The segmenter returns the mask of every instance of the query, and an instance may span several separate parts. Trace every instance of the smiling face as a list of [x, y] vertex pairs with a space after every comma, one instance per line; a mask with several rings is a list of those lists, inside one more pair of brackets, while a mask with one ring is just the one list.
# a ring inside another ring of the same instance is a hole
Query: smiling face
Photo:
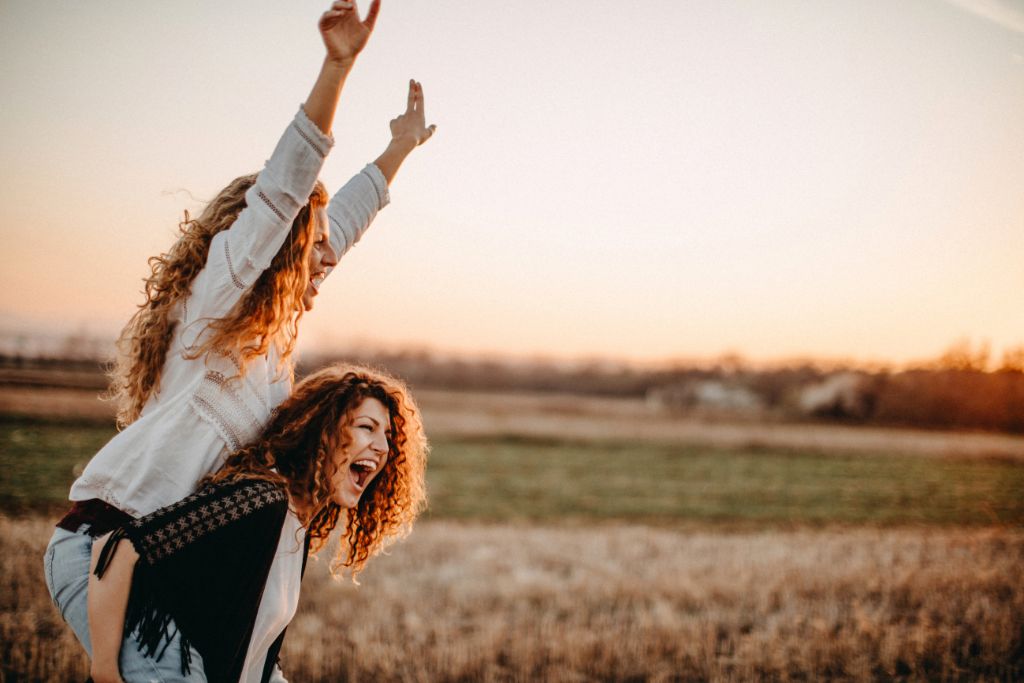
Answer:
[[363, 492], [373, 479], [383, 470], [388, 457], [391, 434], [389, 413], [382, 402], [374, 398], [366, 398], [341, 421], [343, 436], [333, 454], [335, 472], [332, 478], [332, 500], [341, 507], [348, 509], [356, 507]]
[[327, 212], [325, 208], [321, 207], [314, 210], [315, 227], [314, 242], [310, 251], [308, 263], [309, 279], [302, 298], [303, 306], [307, 312], [313, 308], [313, 300], [316, 295], [323, 280], [327, 274], [338, 263], [338, 258], [330, 244]]

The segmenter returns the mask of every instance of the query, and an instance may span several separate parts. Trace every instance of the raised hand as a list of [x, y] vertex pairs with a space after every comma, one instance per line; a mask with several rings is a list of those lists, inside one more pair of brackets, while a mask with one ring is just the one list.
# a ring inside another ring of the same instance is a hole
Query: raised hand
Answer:
[[421, 84], [414, 80], [410, 80], [406, 111], [390, 121], [392, 139], [383, 153], [374, 162], [390, 184], [402, 163], [412, 150], [430, 138], [436, 130], [436, 125], [425, 125], [423, 92]]
[[327, 53], [327, 60], [350, 65], [365, 46], [375, 25], [380, 7], [380, 0], [372, 0], [365, 20], [360, 20], [356, 1], [334, 1], [330, 9], [320, 17], [318, 25]]
[[435, 125], [426, 126], [425, 122], [424, 103], [422, 84], [414, 80], [410, 80], [406, 111], [389, 122], [393, 140], [397, 142], [406, 141], [412, 143], [412, 147], [418, 146], [430, 138], [436, 129]]
[[318, 25], [327, 53], [318, 78], [303, 107], [310, 120], [322, 131], [329, 134], [342, 88], [356, 58], [367, 42], [376, 22], [380, 7], [380, 0], [372, 0], [366, 20], [360, 20], [356, 1], [334, 1], [330, 9], [320, 17]]

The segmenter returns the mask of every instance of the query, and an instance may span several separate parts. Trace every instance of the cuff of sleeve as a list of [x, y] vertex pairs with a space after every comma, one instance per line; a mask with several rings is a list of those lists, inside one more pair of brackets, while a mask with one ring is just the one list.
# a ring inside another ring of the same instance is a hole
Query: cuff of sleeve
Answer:
[[294, 120], [295, 126], [297, 131], [300, 135], [321, 157], [325, 157], [334, 145], [334, 140], [333, 135], [323, 133], [315, 123], [311, 121], [306, 114], [302, 105], [300, 105]]
[[362, 169], [362, 173], [366, 174], [371, 181], [377, 194], [378, 200], [378, 210], [382, 209], [390, 203], [390, 195], [387, 180], [379, 168], [373, 163], [369, 163]]
[[[345, 253], [349, 247], [347, 239], [341, 226], [336, 220], [329, 219], [329, 242], [336, 256], [339, 257]], [[326, 271], [330, 273], [333, 269]]]

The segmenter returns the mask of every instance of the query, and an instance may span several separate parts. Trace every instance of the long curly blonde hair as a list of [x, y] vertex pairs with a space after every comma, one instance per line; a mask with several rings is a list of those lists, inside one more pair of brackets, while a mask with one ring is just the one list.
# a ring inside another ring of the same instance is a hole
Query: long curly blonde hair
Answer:
[[[192, 282], [205, 265], [213, 237], [233, 224], [246, 205], [245, 193], [255, 183], [257, 173], [236, 178], [208, 204], [197, 218], [191, 218], [187, 210], [179, 226], [180, 237], [167, 253], [149, 258], [150, 274], [145, 280], [145, 300], [122, 330], [117, 342], [118, 355], [110, 372], [110, 386], [105, 396], [118, 404], [117, 425], [123, 428], [137, 419], [147, 401], [158, 389], [175, 322], [171, 315], [173, 308], [190, 295]], [[243, 374], [249, 360], [267, 353], [272, 343], [278, 346], [281, 362], [279, 369], [291, 372], [290, 358], [295, 344], [298, 321], [303, 312], [302, 299], [308, 280], [308, 257], [314, 241], [317, 209], [327, 204], [329, 195], [318, 180], [308, 202], [294, 220], [288, 237], [272, 261], [270, 266], [226, 316], [209, 324], [211, 332], [191, 357], [201, 357], [212, 351], [233, 353], [240, 359]]]
[[[206, 479], [212, 482], [254, 478], [283, 483], [310, 538], [310, 550], [313, 554], [322, 548], [343, 514], [347, 517], [341, 545], [331, 565], [332, 575], [349, 569], [353, 580], [371, 557], [410, 531], [413, 522], [426, 505], [425, 468], [429, 448], [417, 407], [403, 382], [388, 375], [359, 365], [336, 364], [317, 371], [296, 384], [291, 396], [279, 406], [260, 438], [229, 456], [221, 470]], [[336, 449], [347, 445], [345, 436], [354, 411], [367, 397], [379, 400], [388, 409], [390, 424], [389, 452], [384, 467], [363, 491], [356, 508], [345, 510], [332, 500], [332, 479], [336, 472], [333, 455]]]

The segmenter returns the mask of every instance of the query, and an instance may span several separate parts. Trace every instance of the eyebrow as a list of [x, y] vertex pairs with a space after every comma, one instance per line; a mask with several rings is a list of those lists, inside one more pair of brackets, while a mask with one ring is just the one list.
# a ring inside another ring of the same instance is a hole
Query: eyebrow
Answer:
[[[356, 417], [358, 418], [362, 417], [371, 420], [374, 424], [374, 426], [380, 426], [380, 422], [374, 418], [368, 415], [361, 415]], [[385, 433], [390, 434], [391, 430], [389, 426], [389, 428], [385, 430]]]

